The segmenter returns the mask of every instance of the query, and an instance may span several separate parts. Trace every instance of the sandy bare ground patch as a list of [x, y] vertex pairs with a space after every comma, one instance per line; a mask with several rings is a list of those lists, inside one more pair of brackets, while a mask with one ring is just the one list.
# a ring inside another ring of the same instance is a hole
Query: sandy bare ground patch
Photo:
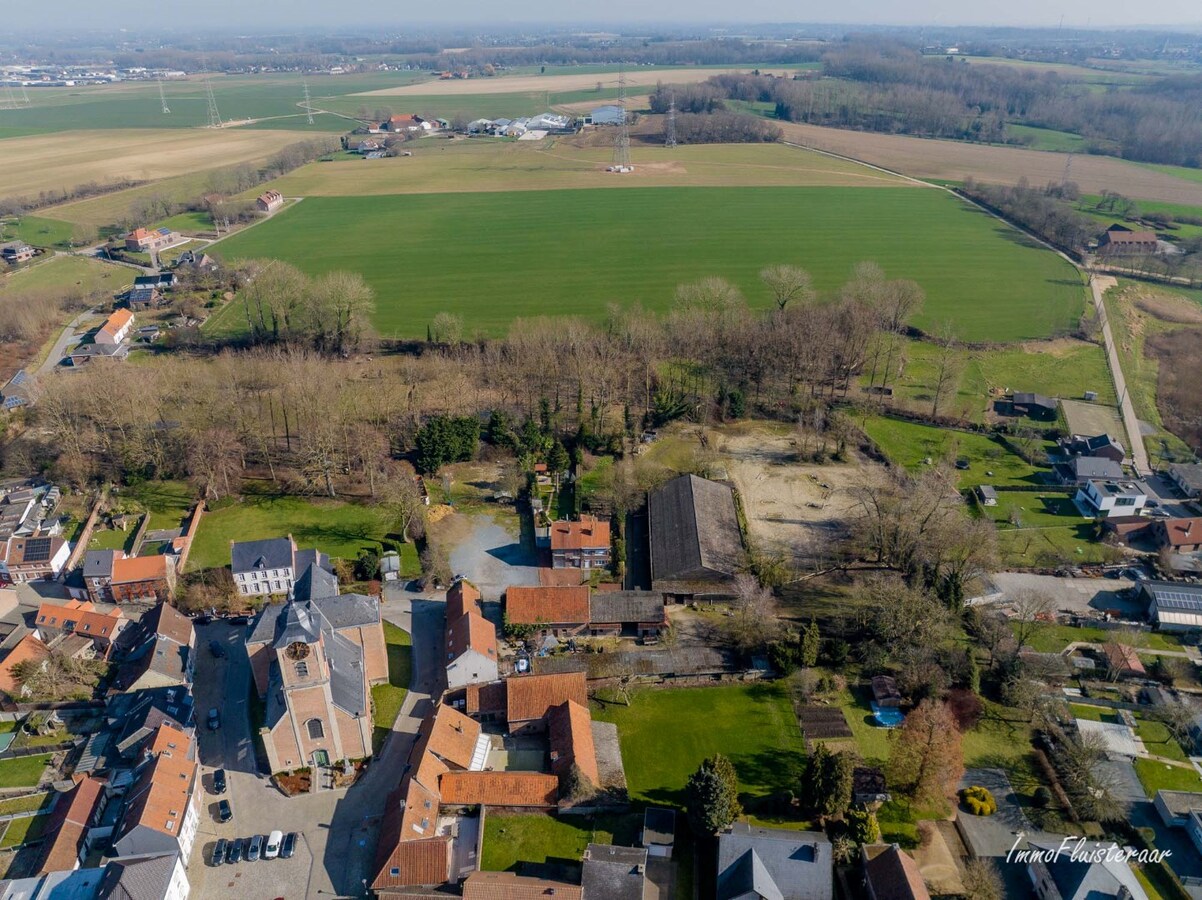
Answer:
[[1135, 295], [1134, 303], [1140, 309], [1158, 319], [1175, 324], [1202, 324], [1202, 307], [1179, 295], [1164, 293], [1147, 293], [1141, 292]]
[[3, 163], [0, 167], [0, 195], [30, 195], [46, 189], [69, 188], [92, 181], [103, 183], [123, 178], [151, 181], [227, 165], [265, 159], [295, 137], [288, 132], [192, 129], [165, 130], [133, 130], [87, 131], [13, 138], [3, 141]]
[[[400, 96], [471, 95], [532, 92], [565, 92], [593, 89], [599, 84], [605, 89], [618, 87], [619, 77], [617, 72], [604, 73], [551, 75], [506, 76], [460, 80], [436, 80], [366, 92], [352, 96]], [[721, 74], [751, 72], [751, 68], [735, 68], [726, 69], [696, 68], [666, 69], [634, 69], [624, 73], [627, 87], [654, 85], [658, 83], [696, 83]]]
[[740, 493], [751, 537], [758, 547], [797, 559], [810, 553], [816, 544], [823, 545], [846, 523], [855, 505], [853, 490], [861, 485], [883, 481], [887, 477], [883, 468], [866, 460], [820, 465], [799, 462], [797, 437], [787, 429], [756, 429], [723, 431], [715, 444], [727, 469], [728, 475]]
[[1112, 407], [1080, 400], [1060, 400], [1070, 432], [1074, 434], [1093, 435], [1107, 433], [1121, 440], [1125, 433], [1123, 424], [1116, 409]]
[[[779, 123], [786, 141], [846, 156], [919, 178], [959, 181], [969, 177], [992, 183], [1015, 183], [1024, 176], [1036, 185], [1061, 180], [1068, 156], [1061, 153], [844, 130], [792, 123]], [[1077, 155], [1073, 157], [1071, 177], [1084, 193], [1099, 194], [1104, 190], [1115, 191], [1134, 198], [1182, 204], [1202, 205], [1202, 185], [1117, 159], [1097, 156]]]

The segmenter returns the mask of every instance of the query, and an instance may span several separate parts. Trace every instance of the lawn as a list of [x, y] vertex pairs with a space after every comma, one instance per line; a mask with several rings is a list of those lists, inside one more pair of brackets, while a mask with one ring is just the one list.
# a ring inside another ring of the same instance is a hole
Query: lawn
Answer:
[[148, 481], [121, 489], [119, 496], [121, 500], [132, 501], [131, 505], [150, 513], [148, 529], [153, 530], [178, 529], [196, 504], [195, 493], [187, 483], [178, 481]]
[[1106, 561], [1113, 552], [1097, 539], [1097, 527], [1094, 521], [1081, 515], [1070, 495], [1062, 493], [1038, 493], [998, 490], [998, 505], [991, 507], [978, 507], [982, 514], [992, 519], [999, 529], [999, 547], [1006, 565], [1018, 567], [1043, 565], [1050, 560], [1071, 560], [1077, 563], [1098, 563]]
[[43, 217], [27, 215], [0, 225], [0, 240], [19, 239], [35, 247], [56, 247], [66, 249], [71, 247], [73, 238], [80, 233], [74, 223]]
[[51, 753], [39, 755], [0, 760], [0, 788], [31, 787], [38, 783], [51, 758]]
[[[463, 314], [470, 332], [502, 333], [515, 318], [567, 311], [596, 321], [615, 299], [660, 310], [669, 309], [677, 285], [714, 274], [739, 285], [754, 307], [763, 308], [771, 301], [757, 274], [766, 265], [789, 262], [809, 269], [819, 290], [833, 292], [846, 281], [855, 262], [873, 259], [892, 277], [915, 279], [926, 291], [926, 303], [912, 324], [929, 329], [949, 320], [963, 340], [1016, 341], [1047, 337], [1073, 328], [1083, 307], [1080, 279], [1066, 262], [999, 222], [945, 192], [913, 188], [785, 187], [707, 188], [667, 187], [651, 189], [543, 191], [523, 193], [456, 193], [353, 197], [312, 197], [255, 228], [236, 234], [219, 246], [225, 259], [279, 258], [314, 274], [337, 270], [360, 272], [377, 292], [376, 326], [383, 336], [423, 337], [433, 316], [442, 311]], [[549, 259], [555, 260], [553, 277], [531, 280], [531, 273], [545, 270]]]
[[126, 531], [96, 527], [93, 531], [88, 544], [88, 550], [118, 550], [127, 551], [137, 528], [133, 527]]
[[0, 849], [12, 848], [41, 837], [50, 820], [50, 816], [46, 815], [38, 815], [10, 820], [0, 841]]
[[859, 422], [866, 433], [893, 462], [913, 471], [922, 470], [928, 457], [935, 463], [942, 459], [968, 459], [969, 468], [957, 472], [959, 485], [962, 489], [983, 484], [998, 486], [1039, 484], [1045, 471], [1031, 465], [1010, 450], [1000, 441], [988, 435], [951, 430], [879, 416], [866, 416]]
[[1031, 149], [1064, 152], [1085, 152], [1085, 139], [1078, 134], [1050, 129], [1009, 123], [1004, 127], [1007, 138], [1029, 141], [1023, 145]]
[[[1106, 643], [1115, 637], [1115, 631], [1090, 627], [1077, 627], [1069, 625], [1037, 624], [1026, 644], [1034, 651], [1042, 653], [1059, 653], [1073, 642]], [[1172, 634], [1152, 632], [1139, 632], [1143, 649], [1179, 651], [1181, 647], [1180, 640]]]
[[1135, 758], [1134, 767], [1147, 796], [1152, 799], [1158, 790], [1171, 790], [1193, 792], [1202, 792], [1202, 780], [1192, 766], [1188, 767], [1176, 766], [1145, 758]]
[[21, 812], [34, 812], [49, 806], [53, 800], [55, 793], [49, 791], [0, 801], [0, 815], [10, 815]]
[[[775, 792], [795, 790], [805, 758], [805, 746], [789, 699], [781, 684], [755, 684], [636, 692], [629, 707], [619, 702], [605, 703], [593, 713], [596, 719], [617, 724], [630, 796], [637, 802], [683, 807], [685, 782], [703, 760], [719, 752], [729, 757], [739, 777], [740, 797], [747, 807]], [[666, 752], [665, 737], [671, 738]]]
[[195, 211], [178, 214], [153, 224], [152, 228], [160, 228], [165, 227], [180, 233], [211, 232], [213, 228], [211, 216], [205, 211]]
[[388, 527], [379, 512], [371, 507], [343, 501], [303, 498], [272, 493], [266, 485], [250, 485], [240, 500], [220, 504], [203, 517], [189, 556], [189, 570], [226, 566], [230, 562], [230, 540], [245, 541], [292, 535], [301, 548], [317, 548], [335, 558], [356, 559], [362, 549], [378, 551], [385, 545], [401, 551], [403, 574], [415, 571], [416, 553], [412, 544], [398, 544], [387, 538]]
[[407, 693], [411, 678], [411, 635], [389, 621], [384, 621], [383, 626], [388, 659], [389, 679], [387, 683], [373, 686], [371, 690], [373, 710], [373, 754], [379, 752], [402, 706]]
[[66, 297], [75, 294], [83, 296], [97, 295], [97, 299], [111, 300], [111, 295], [132, 284], [134, 272], [106, 264], [97, 260], [80, 257], [61, 256], [38, 263], [0, 279], [0, 297], [18, 294], [31, 300], [38, 300], [50, 297]]
[[613, 844], [635, 846], [642, 816], [601, 816], [532, 814], [518, 815], [490, 812], [485, 820], [482, 853], [480, 868], [487, 871], [510, 871], [547, 877], [559, 876], [579, 879], [581, 857], [589, 843]]
[[1166, 725], [1162, 722], [1136, 714], [1137, 734], [1150, 754], [1180, 762], [1188, 762], [1188, 757], [1178, 741], [1174, 738]]

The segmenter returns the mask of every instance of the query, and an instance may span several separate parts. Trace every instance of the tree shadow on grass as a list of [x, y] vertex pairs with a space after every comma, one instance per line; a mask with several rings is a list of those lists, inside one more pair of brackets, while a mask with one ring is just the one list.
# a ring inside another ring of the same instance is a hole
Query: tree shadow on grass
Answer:
[[[751, 786], [768, 789], [768, 794], [788, 792], [796, 793], [802, 777], [805, 760], [804, 754], [776, 748], [770, 748], [751, 754], [732, 754], [730, 758], [742, 786]], [[745, 805], [764, 799], [761, 793], [741, 792], [740, 799]]]

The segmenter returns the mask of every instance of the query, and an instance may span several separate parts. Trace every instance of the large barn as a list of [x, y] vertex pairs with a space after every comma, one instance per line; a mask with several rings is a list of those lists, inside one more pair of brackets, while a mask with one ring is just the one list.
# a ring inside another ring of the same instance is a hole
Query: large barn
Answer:
[[689, 602], [695, 599], [717, 599], [731, 596], [734, 576], [744, 562], [744, 548], [732, 489], [728, 486], [693, 475], [681, 475], [651, 492], [648, 497], [652, 587], [670, 602]]

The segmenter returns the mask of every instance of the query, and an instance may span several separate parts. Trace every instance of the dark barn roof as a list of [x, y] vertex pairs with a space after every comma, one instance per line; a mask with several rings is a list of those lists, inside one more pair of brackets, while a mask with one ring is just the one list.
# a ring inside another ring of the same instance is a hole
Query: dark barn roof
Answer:
[[743, 548], [733, 494], [730, 487], [692, 475], [681, 475], [649, 493], [649, 508], [652, 581], [699, 579], [733, 576], [743, 561]]

